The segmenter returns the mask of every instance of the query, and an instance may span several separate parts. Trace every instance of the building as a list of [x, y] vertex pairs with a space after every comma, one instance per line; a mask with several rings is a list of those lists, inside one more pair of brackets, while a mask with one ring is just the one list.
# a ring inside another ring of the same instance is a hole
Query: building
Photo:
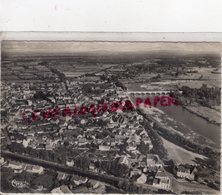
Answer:
[[62, 185], [62, 186], [55, 188], [51, 191], [51, 193], [55, 193], [58, 194], [56, 193], [62, 194], [67, 193], [72, 194], [72, 192], [66, 185]]
[[25, 169], [26, 171], [27, 172], [41, 174], [44, 172], [44, 168], [40, 166], [34, 165], [27, 165]]
[[74, 161], [71, 159], [67, 160], [66, 161], [66, 165], [70, 167], [73, 167], [74, 165]]
[[85, 184], [88, 180], [88, 178], [76, 175], [72, 176], [72, 179], [71, 179], [75, 185], [79, 186], [81, 184]]
[[62, 181], [67, 179], [68, 175], [68, 174], [62, 172], [58, 172], [57, 179], [58, 181]]
[[194, 180], [195, 178], [195, 174], [197, 171], [196, 167], [183, 165], [179, 165], [174, 167], [174, 172], [177, 177], [181, 178], [185, 178], [190, 180]]
[[88, 182], [92, 187], [93, 189], [97, 189], [100, 185], [100, 183], [98, 181], [90, 179]]
[[99, 148], [100, 151], [110, 151], [110, 146], [102, 145], [100, 145]]
[[10, 161], [7, 166], [7, 168], [9, 168], [13, 169], [15, 173], [20, 173], [24, 170], [25, 166], [25, 165], [19, 162], [11, 161]]
[[163, 179], [155, 178], [153, 181], [153, 186], [157, 187], [158, 188], [167, 190], [170, 189], [170, 179], [167, 180]]
[[158, 168], [162, 167], [163, 167], [163, 166], [160, 160], [158, 155], [148, 154], [147, 157], [146, 161], [147, 163], [147, 167], [160, 167]]
[[0, 166], [3, 166], [6, 162], [2, 156], [0, 159]]
[[120, 164], [124, 164], [129, 167], [131, 163], [130, 162], [130, 161], [127, 156], [124, 156], [120, 157], [120, 158], [118, 162]]
[[156, 174], [154, 178], [153, 185], [156, 187], [167, 190], [170, 189], [171, 181], [169, 177], [167, 175], [163, 169], [161, 170], [159, 169], [156, 173]]
[[147, 179], [147, 176], [144, 174], [143, 174], [138, 178], [137, 179], [137, 183], [141, 183], [142, 184], [146, 183]]

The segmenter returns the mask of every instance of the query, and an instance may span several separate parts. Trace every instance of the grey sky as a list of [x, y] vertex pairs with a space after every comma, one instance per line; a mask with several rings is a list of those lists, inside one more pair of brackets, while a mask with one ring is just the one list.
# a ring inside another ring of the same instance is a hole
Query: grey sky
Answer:
[[171, 53], [188, 55], [191, 54], [216, 54], [220, 55], [221, 51], [221, 43], [174, 43], [152, 42], [136, 42], [138, 43], [132, 42], [69, 42], [37, 41], [4, 41], [2, 44], [2, 48], [3, 54], [33, 55], [54, 55], [65, 54], [70, 55], [81, 54], [104, 55], [116, 54], [147, 53], [167, 52]]

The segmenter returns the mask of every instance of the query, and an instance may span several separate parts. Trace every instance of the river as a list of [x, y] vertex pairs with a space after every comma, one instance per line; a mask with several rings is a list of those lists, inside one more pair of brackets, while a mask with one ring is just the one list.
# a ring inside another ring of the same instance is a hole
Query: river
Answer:
[[163, 107], [159, 106], [159, 108], [163, 111], [170, 117], [174, 119], [179, 122], [181, 122], [188, 127], [199, 134], [213, 141], [217, 144], [220, 144], [220, 126], [209, 122], [206, 120], [202, 118], [187, 110], [181, 106], [175, 106]]
[[[220, 126], [215, 124], [211, 123], [204, 119], [185, 109], [181, 106], [174, 106], [174, 105], [166, 107], [160, 106], [158, 103], [157, 107], [174, 120], [184, 124], [184, 125], [200, 135], [207, 138], [220, 145]], [[149, 96], [139, 96], [140, 98], [145, 99]], [[132, 100], [134, 100], [138, 97], [132, 97]], [[148, 97], [151, 99], [152, 99], [152, 97]]]

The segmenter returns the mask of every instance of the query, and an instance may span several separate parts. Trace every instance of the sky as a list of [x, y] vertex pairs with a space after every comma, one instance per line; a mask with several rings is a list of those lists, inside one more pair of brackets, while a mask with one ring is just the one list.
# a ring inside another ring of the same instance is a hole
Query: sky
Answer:
[[221, 55], [221, 43], [208, 43], [204, 42], [200, 43], [184, 43], [180, 42], [176, 43], [170, 42], [78, 42], [70, 41], [68, 42], [60, 41], [4, 41], [2, 43], [2, 54], [13, 55], [28, 55], [32, 56], [51, 55], [66, 55], [70, 56], [74, 55], [100, 55], [125, 54], [123, 55], [132, 54], [145, 54], [160, 53], [162, 52], [171, 54], [170, 53], [182, 55], [199, 54], [214, 54]]

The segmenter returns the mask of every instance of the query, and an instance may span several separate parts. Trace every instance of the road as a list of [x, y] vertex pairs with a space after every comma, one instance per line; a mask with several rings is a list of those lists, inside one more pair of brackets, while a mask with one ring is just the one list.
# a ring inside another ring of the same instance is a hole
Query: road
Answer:
[[[86, 170], [86, 171], [80, 169], [75, 167], [69, 167], [56, 163], [49, 161], [34, 158], [17, 154], [7, 151], [1, 151], [1, 156], [7, 158], [31, 164], [42, 166], [46, 168], [50, 168], [52, 169], [70, 174], [75, 174], [87, 177], [104, 182], [108, 183], [112, 185], [117, 185], [119, 181], [128, 183], [131, 182], [127, 179], [108, 175], [104, 175]], [[167, 175], [171, 178], [171, 183], [172, 191], [175, 193], [180, 193], [185, 191], [194, 192], [201, 192], [209, 194], [218, 194], [219, 192], [210, 188], [209, 187], [204, 185], [186, 182], [181, 182], [176, 179], [171, 173], [167, 172], [166, 171]], [[146, 184], [142, 184], [134, 182], [134, 186], [139, 186], [145, 189], [148, 189], [153, 191], [157, 191], [159, 189], [151, 185]]]
[[51, 168], [60, 171], [65, 172], [71, 174], [75, 174], [80, 175], [94, 179], [105, 181], [108, 183], [113, 183], [121, 181], [129, 181], [125, 179], [112, 176], [108, 176], [92, 172], [87, 170], [86, 171], [75, 167], [68, 167], [64, 165], [53, 162], [35, 158], [31, 157], [25, 156], [7, 151], [1, 151], [1, 156], [7, 158], [31, 164], [33, 164], [45, 167], [46, 168]]
[[[109, 175], [105, 175], [86, 170], [82, 170], [78, 168], [74, 167], [69, 167], [53, 162], [35, 158], [31, 157], [25, 156], [7, 151], [1, 151], [1, 156], [5, 158], [7, 158], [18, 161], [24, 162], [30, 164], [38, 165], [46, 168], [50, 168], [55, 170], [58, 171], [64, 172], [70, 174], [75, 174], [87, 177], [93, 179], [97, 180], [107, 183], [117, 186], [119, 182], [123, 182], [130, 183], [130, 180], [123, 178], [113, 176]], [[136, 186], [151, 190], [156, 191], [159, 189], [151, 185], [146, 184], [142, 184], [138, 183], [134, 182], [136, 183], [132, 183]]]

